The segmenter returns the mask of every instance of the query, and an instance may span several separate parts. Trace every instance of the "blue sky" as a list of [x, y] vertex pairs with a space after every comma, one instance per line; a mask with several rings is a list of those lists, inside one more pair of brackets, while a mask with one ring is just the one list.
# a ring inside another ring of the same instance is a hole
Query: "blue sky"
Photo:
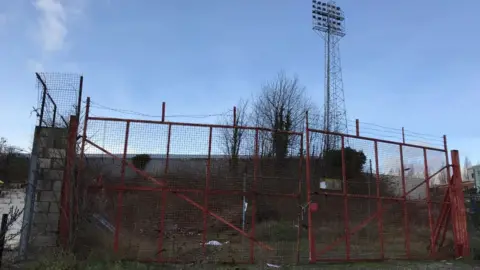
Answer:
[[[81, 72], [85, 77], [84, 91], [98, 104], [157, 115], [161, 114], [161, 102], [166, 100], [168, 115], [205, 115], [226, 112], [241, 98], [247, 98], [258, 91], [265, 80], [274, 78], [279, 69], [298, 76], [310, 96], [320, 105], [323, 101], [323, 41], [311, 29], [311, 1], [296, 0], [188, 1], [141, 1], [73, 0], [18, 0], [14, 1], [0, 0], [0, 88], [2, 93], [1, 134], [13, 144], [26, 148], [30, 146], [35, 118], [30, 113], [36, 104], [35, 71]], [[398, 128], [405, 126], [408, 130], [440, 136], [446, 134], [449, 139], [449, 147], [458, 149], [475, 163], [480, 160], [480, 126], [475, 123], [480, 98], [478, 70], [480, 38], [475, 34], [480, 21], [478, 14], [480, 2], [471, 0], [457, 1], [424, 1], [344, 0], [336, 2], [345, 10], [347, 34], [341, 42], [342, 66], [348, 118]], [[96, 110], [95, 114], [112, 115], [112, 112]]]

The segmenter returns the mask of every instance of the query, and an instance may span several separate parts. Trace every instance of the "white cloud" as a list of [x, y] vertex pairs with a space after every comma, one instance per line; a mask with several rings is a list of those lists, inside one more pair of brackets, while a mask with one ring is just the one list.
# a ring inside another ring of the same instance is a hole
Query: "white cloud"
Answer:
[[38, 12], [40, 13], [38, 21], [40, 29], [40, 39], [44, 50], [48, 52], [60, 51], [64, 47], [68, 31], [67, 26], [67, 11], [64, 2], [59, 0], [35, 0], [34, 5]]

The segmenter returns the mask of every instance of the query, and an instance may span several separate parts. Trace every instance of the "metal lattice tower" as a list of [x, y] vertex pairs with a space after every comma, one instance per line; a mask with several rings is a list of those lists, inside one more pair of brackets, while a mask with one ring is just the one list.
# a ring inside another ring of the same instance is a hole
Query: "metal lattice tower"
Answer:
[[[339, 40], [345, 36], [344, 15], [342, 10], [332, 1], [324, 2], [313, 0], [312, 10], [313, 30], [323, 38], [325, 43], [325, 86], [324, 101], [323, 124], [323, 130], [330, 132], [344, 133], [348, 133], [348, 129], [345, 104], [340, 56]], [[324, 135], [322, 145], [322, 152], [331, 149], [339, 149], [341, 146], [340, 136]]]

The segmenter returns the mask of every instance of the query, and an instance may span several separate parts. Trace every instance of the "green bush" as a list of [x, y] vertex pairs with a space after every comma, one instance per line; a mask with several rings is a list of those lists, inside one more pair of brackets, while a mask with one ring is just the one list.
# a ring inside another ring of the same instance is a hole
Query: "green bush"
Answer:
[[141, 154], [137, 155], [132, 158], [132, 162], [133, 164], [137, 169], [144, 170], [149, 162], [151, 161], [151, 159], [150, 155], [146, 154]]

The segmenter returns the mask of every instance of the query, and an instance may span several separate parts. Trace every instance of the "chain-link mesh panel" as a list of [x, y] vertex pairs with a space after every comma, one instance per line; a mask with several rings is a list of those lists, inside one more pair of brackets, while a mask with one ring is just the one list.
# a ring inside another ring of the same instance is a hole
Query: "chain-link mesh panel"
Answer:
[[114, 121], [91, 119], [88, 123], [86, 157], [88, 167], [94, 167], [99, 176], [86, 180], [96, 193], [90, 192], [90, 209], [113, 227], [113, 248], [121, 252], [123, 257], [131, 259], [179, 262], [204, 261], [241, 262], [245, 263], [254, 260], [267, 260], [280, 263], [296, 263], [302, 230], [300, 222], [300, 184], [303, 177], [302, 166], [302, 134], [251, 128], [240, 128], [206, 125], [170, 124], [135, 121]]
[[74, 74], [50, 73], [36, 73], [37, 87], [38, 95], [37, 114], [39, 118], [39, 125], [46, 127], [67, 127], [70, 115], [76, 115], [79, 117], [80, 112], [79, 105], [79, 95], [81, 95], [81, 76]]
[[[344, 149], [332, 149], [321, 153], [315, 152], [322, 131], [309, 131], [309, 155], [308, 159], [312, 197], [312, 203], [316, 204], [318, 209], [313, 212], [311, 228], [315, 238], [317, 261], [340, 260], [358, 260], [388, 258], [431, 258], [430, 250], [431, 238], [441, 208], [446, 206], [443, 198], [435, 200], [434, 181], [443, 175], [439, 171], [445, 163], [445, 152], [441, 150], [433, 150], [425, 147], [352, 136], [343, 138], [339, 135], [339, 141], [343, 141]], [[449, 254], [440, 254], [444, 257], [451, 256], [452, 249], [445, 248], [440, 251], [450, 250]], [[446, 232], [446, 243], [451, 237], [451, 232]]]
[[[221, 262], [234, 263], [265, 262], [282, 265], [308, 261], [309, 248], [308, 230], [311, 230], [316, 249], [316, 258], [320, 261], [364, 260], [386, 258], [431, 258], [429, 248], [433, 227], [437, 224], [440, 210], [445, 208], [445, 202], [430, 185], [434, 181], [439, 181], [445, 155], [444, 151], [397, 142], [334, 134], [343, 147], [321, 152], [324, 131], [307, 131], [308, 144], [302, 134], [255, 127], [240, 127], [133, 120], [91, 117], [88, 121], [85, 177], [84, 182], [89, 184], [85, 206], [96, 219], [97, 227], [107, 232], [109, 247], [127, 259], [167, 262]], [[308, 145], [309, 157], [304, 161], [304, 147]], [[308, 174], [310, 189], [306, 189], [304, 178]], [[450, 239], [452, 234], [447, 231], [446, 239]], [[97, 241], [100, 247], [108, 246]], [[308, 210], [312, 217], [308, 221]], [[426, 180], [435, 175], [427, 184]]]

